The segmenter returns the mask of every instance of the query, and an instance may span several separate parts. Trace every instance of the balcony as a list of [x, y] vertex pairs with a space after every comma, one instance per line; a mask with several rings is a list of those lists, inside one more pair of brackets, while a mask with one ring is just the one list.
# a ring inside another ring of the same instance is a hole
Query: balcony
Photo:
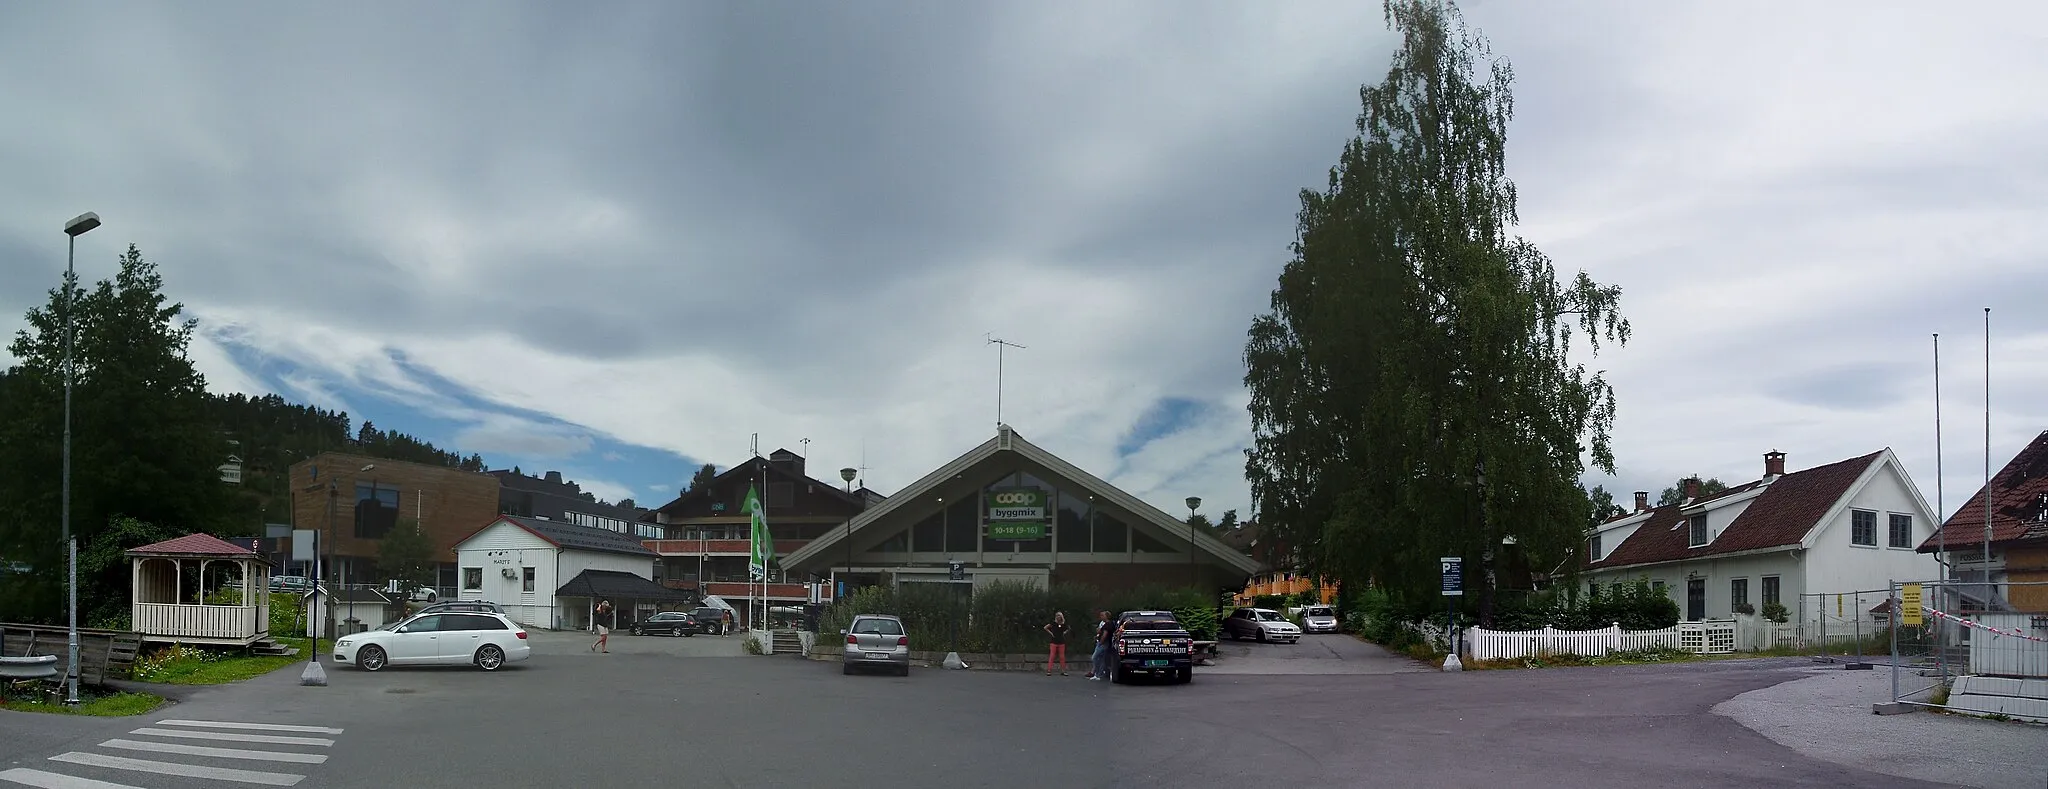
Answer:
[[[719, 556], [749, 556], [751, 552], [751, 541], [744, 539], [716, 539], [708, 540], [680, 539], [665, 539], [661, 540], [644, 540], [643, 545], [661, 555], [691, 557], [700, 555]], [[808, 540], [773, 540], [776, 556], [784, 556], [799, 550], [807, 544]]]

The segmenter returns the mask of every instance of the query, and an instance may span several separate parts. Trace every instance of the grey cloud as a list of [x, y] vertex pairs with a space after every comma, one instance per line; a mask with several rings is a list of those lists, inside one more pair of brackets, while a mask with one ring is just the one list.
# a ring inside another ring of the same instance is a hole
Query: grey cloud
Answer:
[[1765, 386], [1773, 395], [1793, 403], [1831, 409], [1867, 409], [1883, 407], [1897, 402], [1906, 395], [1905, 388], [1925, 373], [1902, 362], [1887, 363], [1847, 364], [1803, 371], [1779, 377]]

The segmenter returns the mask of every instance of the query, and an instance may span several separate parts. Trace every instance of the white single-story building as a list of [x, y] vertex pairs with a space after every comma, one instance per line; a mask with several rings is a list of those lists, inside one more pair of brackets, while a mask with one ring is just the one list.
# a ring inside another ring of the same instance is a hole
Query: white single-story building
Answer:
[[331, 609], [327, 588], [321, 587], [302, 595], [302, 614], [307, 637], [335, 638], [334, 622], [342, 622], [341, 632], [345, 634], [377, 629], [399, 620], [403, 606], [394, 602], [378, 590], [365, 588], [347, 588], [333, 598]]
[[1645, 578], [1678, 601], [1683, 621], [1724, 620], [1746, 610], [1758, 616], [1772, 603], [1784, 606], [1790, 621], [1808, 637], [1872, 631], [1872, 610], [1885, 603], [1891, 581], [1912, 582], [1936, 577], [1940, 570], [1931, 556], [1915, 551], [1933, 532], [1938, 520], [1894, 454], [1888, 449], [1787, 474], [1784, 452], [1766, 453], [1762, 478], [1710, 494], [1700, 494], [1697, 477], [1686, 480], [1685, 498], [1680, 503], [1650, 507], [1647, 492], [1636, 492], [1636, 511], [1607, 521], [1590, 532], [1585, 580], [1596, 587]]
[[[456, 545], [458, 573], [458, 600], [489, 600], [502, 606], [509, 617], [528, 627], [544, 629], [579, 629], [588, 626], [590, 602], [585, 593], [565, 597], [564, 588], [581, 577], [578, 588], [565, 590], [574, 593], [587, 587], [590, 577], [616, 578], [620, 575], [636, 577], [659, 589], [651, 580], [657, 555], [634, 537], [609, 530], [535, 518], [501, 516]], [[633, 616], [622, 601], [614, 601], [621, 622]], [[599, 571], [586, 577], [585, 571]]]

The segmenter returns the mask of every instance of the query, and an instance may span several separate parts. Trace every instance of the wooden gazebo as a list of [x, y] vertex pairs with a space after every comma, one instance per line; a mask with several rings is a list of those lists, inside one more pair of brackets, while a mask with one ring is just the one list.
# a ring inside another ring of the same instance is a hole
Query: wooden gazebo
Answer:
[[201, 532], [128, 550], [133, 575], [131, 599], [133, 629], [149, 641], [246, 646], [269, 637], [269, 567], [256, 552]]

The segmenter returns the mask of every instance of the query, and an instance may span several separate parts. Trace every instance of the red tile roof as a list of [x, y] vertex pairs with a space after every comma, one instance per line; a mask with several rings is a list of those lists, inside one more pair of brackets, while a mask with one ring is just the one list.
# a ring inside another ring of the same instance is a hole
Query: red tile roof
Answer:
[[[2044, 507], [2043, 497], [2048, 495], [2048, 431], [2044, 431], [2001, 469], [1991, 480], [1992, 502], [1991, 513], [1992, 541], [2000, 542], [2041, 537], [2048, 528], [2043, 526]], [[1980, 546], [1984, 539], [1986, 518], [1984, 509], [1985, 489], [1980, 487], [1937, 532], [1917, 549], [1922, 552], [1935, 552], [1943, 541]]]
[[[1652, 509], [1652, 516], [1605, 558], [1586, 567], [1596, 569], [1685, 560], [1722, 554], [1799, 544], [1844, 495], [1859, 477], [1885, 454], [1882, 450], [1870, 454], [1785, 475], [1767, 484], [1762, 480], [1749, 482], [1689, 505], [1669, 505]], [[1709, 545], [1691, 548], [1682, 509], [1752, 491], [1760, 486], [1764, 489]]]
[[199, 556], [238, 557], [256, 555], [253, 551], [208, 534], [196, 533], [128, 550], [127, 555], [165, 554]]

